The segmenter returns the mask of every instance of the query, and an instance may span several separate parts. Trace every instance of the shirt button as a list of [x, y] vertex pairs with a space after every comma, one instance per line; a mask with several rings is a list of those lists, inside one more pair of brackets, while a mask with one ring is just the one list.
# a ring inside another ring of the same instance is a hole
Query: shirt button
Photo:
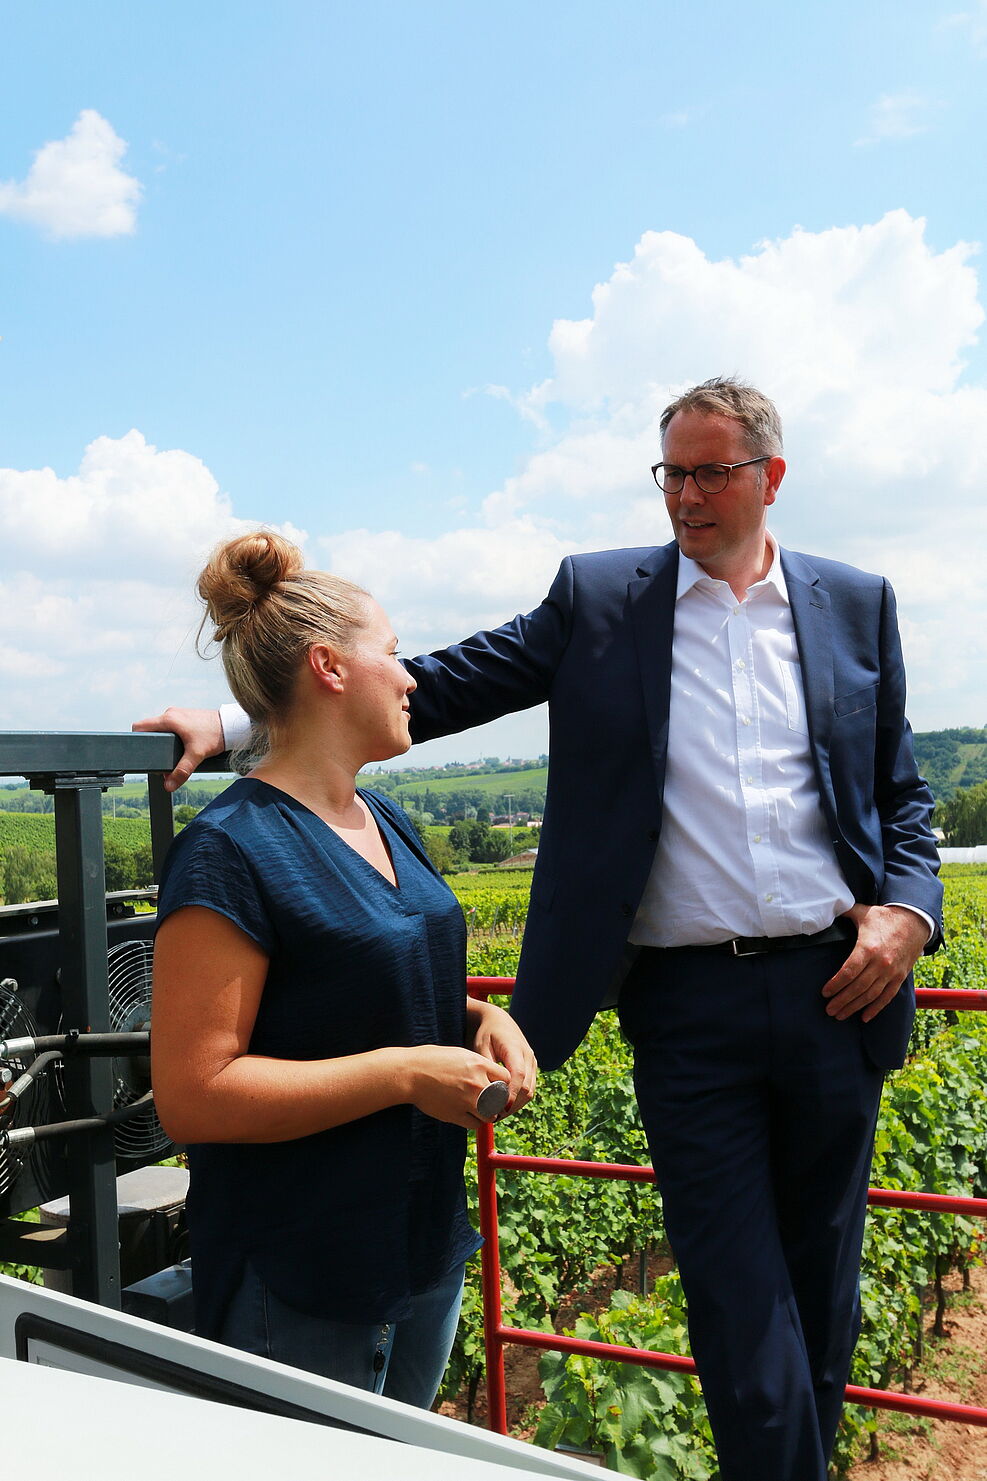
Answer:
[[739, 605], [735, 605], [733, 608], [733, 615], [740, 615], [741, 609]]
[[750, 726], [752, 722], [750, 716], [742, 716], [742, 723], [745, 727]]
[[764, 898], [766, 903], [771, 903], [774, 898], [772, 893], [767, 893]]
[[754, 780], [752, 775], [747, 775], [745, 779], [746, 784], [753, 785]]
[[762, 840], [762, 835], [758, 833], [753, 836], [753, 841], [756, 843], [760, 843]]
[[738, 659], [736, 663], [736, 668], [741, 671], [746, 670], [746, 665], [744, 659]]

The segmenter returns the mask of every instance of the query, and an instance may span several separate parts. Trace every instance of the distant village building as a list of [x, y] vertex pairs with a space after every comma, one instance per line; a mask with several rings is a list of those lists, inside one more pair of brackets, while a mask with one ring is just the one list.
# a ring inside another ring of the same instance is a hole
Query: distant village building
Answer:
[[536, 860], [538, 849], [534, 847], [524, 850], [504, 860], [500, 861], [497, 867], [502, 869], [513, 868], [533, 868]]

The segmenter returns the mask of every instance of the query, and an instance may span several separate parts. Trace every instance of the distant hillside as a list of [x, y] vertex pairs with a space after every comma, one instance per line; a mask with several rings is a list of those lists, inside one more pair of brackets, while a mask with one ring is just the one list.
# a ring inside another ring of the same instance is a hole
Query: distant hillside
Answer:
[[973, 786], [987, 781], [987, 730], [964, 727], [916, 733], [914, 737], [915, 751], [919, 769], [928, 782], [937, 800], [941, 802], [950, 799], [958, 789]]
[[496, 763], [488, 769], [476, 769], [456, 764], [440, 768], [413, 768], [360, 774], [360, 784], [388, 794], [403, 806], [431, 815], [434, 822], [451, 821], [470, 810], [485, 810], [492, 815], [523, 812], [540, 816], [544, 808], [547, 778], [547, 758], [510, 764]]

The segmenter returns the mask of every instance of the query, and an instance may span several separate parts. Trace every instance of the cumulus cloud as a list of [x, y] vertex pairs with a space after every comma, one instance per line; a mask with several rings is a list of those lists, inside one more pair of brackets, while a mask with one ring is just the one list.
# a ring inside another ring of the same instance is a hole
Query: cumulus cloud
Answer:
[[927, 240], [925, 222], [899, 209], [872, 224], [794, 232], [738, 258], [710, 259], [693, 240], [671, 232], [645, 232], [628, 260], [593, 290], [590, 317], [555, 322], [549, 340], [554, 370], [544, 382], [511, 396], [544, 429], [541, 447], [484, 503], [484, 523], [426, 543], [403, 533], [348, 532], [321, 543], [342, 570], [362, 563], [362, 578], [437, 642], [536, 604], [561, 552], [666, 540], [665, 515], [648, 470], [657, 456], [659, 412], [676, 392], [713, 374], [737, 373], [774, 395], [785, 416], [789, 471], [773, 521], [783, 543], [888, 573], [899, 592], [916, 722], [923, 727], [981, 722], [987, 606], [980, 579], [987, 557], [987, 519], [981, 493], [987, 474], [987, 387], [966, 380], [966, 357], [976, 343], [984, 317], [970, 243], [938, 249]]
[[82, 110], [66, 138], [49, 142], [37, 151], [25, 180], [0, 182], [0, 213], [39, 228], [51, 238], [111, 237], [132, 234], [136, 227], [136, 211], [143, 190], [139, 181], [119, 168], [128, 145], [118, 136], [109, 122], [93, 109]]
[[884, 142], [904, 140], [926, 132], [929, 127], [929, 116], [934, 106], [927, 97], [915, 92], [905, 92], [896, 94], [884, 94], [871, 105], [867, 132], [854, 142], [859, 148]]
[[[159, 451], [135, 430], [120, 438], [99, 437], [85, 450], [78, 472], [63, 478], [49, 468], [25, 471], [0, 468], [0, 526], [5, 533], [0, 571], [0, 610], [5, 614], [0, 649], [0, 729], [53, 728], [126, 729], [139, 714], [160, 710], [177, 695], [197, 695], [205, 704], [223, 688], [221, 675], [195, 657], [194, 640], [201, 610], [193, 595], [195, 577], [214, 543], [260, 522], [234, 517], [231, 502], [202, 461], [183, 451]], [[279, 526], [289, 537], [304, 545], [306, 534], [290, 525]]]
[[[919, 728], [986, 723], [987, 595], [980, 577], [987, 563], [987, 386], [970, 377], [966, 362], [984, 323], [971, 244], [932, 245], [923, 221], [897, 210], [874, 223], [791, 233], [736, 258], [709, 258], [696, 242], [672, 232], [648, 232], [593, 292], [590, 315], [551, 327], [551, 376], [511, 395], [538, 423], [537, 445], [518, 471], [490, 494], [477, 521], [450, 513], [448, 530], [431, 540], [404, 529], [324, 527], [310, 540], [310, 558], [368, 585], [389, 611], [406, 653], [441, 644], [538, 604], [563, 554], [593, 548], [654, 543], [669, 538], [663, 505], [651, 479], [660, 410], [679, 389], [715, 374], [735, 373], [765, 388], [783, 410], [789, 471], [771, 519], [783, 544], [882, 571], [896, 584], [910, 683], [912, 720]], [[243, 523], [207, 468], [188, 452], [159, 452], [134, 431], [122, 439], [97, 438], [70, 479], [46, 470], [0, 472], [0, 526], [7, 531], [0, 596], [6, 614], [0, 726], [121, 724], [176, 700], [214, 700], [222, 689], [219, 673], [191, 659], [192, 580], [208, 544]], [[448, 754], [534, 754], [545, 748], [543, 722], [532, 727], [456, 742]]]

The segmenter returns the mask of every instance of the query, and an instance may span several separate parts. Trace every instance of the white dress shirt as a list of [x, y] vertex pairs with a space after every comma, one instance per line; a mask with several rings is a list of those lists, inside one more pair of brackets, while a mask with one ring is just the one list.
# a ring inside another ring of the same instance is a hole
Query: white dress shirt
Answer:
[[673, 639], [669, 733], [662, 830], [650, 876], [629, 936], [631, 943], [660, 947], [719, 943], [734, 937], [790, 936], [821, 931], [855, 902], [835, 856], [821, 806], [810, 751], [800, 664], [787, 588], [775, 541], [771, 569], [739, 602], [728, 583], [711, 577], [696, 563], [680, 553]]

